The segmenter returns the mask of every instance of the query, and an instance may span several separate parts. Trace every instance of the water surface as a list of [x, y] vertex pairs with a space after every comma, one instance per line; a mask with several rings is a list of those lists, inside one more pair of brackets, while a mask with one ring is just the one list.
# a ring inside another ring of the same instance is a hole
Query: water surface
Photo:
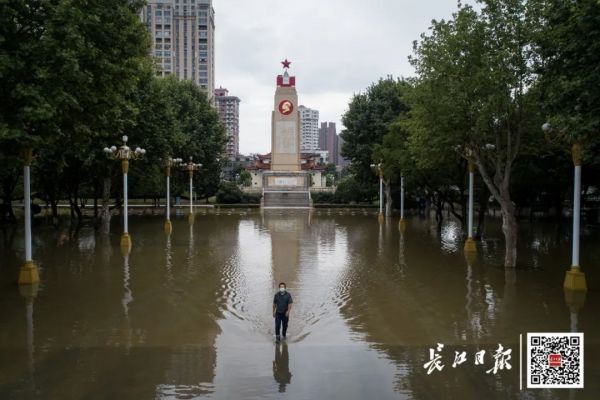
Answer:
[[[434, 221], [416, 217], [409, 219], [405, 233], [399, 233], [397, 218], [380, 225], [371, 210], [270, 211], [200, 211], [192, 227], [183, 215], [174, 218], [172, 236], [163, 234], [161, 217], [131, 217], [130, 225], [134, 249], [124, 257], [119, 248], [120, 227], [116, 218], [109, 233], [86, 226], [74, 231], [66, 227], [55, 229], [38, 223], [34, 228], [34, 257], [39, 266], [42, 283], [35, 297], [20, 293], [15, 283], [23, 252], [22, 230], [4, 227], [0, 237], [0, 399], [188, 399], [192, 398], [247, 399], [281, 398], [298, 399], [432, 399], [451, 398], [592, 399], [600, 392], [600, 295], [600, 232], [584, 228], [582, 240], [582, 263], [590, 289], [584, 299], [566, 302], [561, 283], [570, 258], [568, 227], [544, 223], [524, 224], [520, 234], [520, 269], [505, 272], [501, 266], [503, 246], [499, 221], [490, 221], [476, 261], [463, 258], [461, 225], [449, 220], [438, 232]], [[572, 329], [585, 333], [585, 390], [519, 390], [519, 334], [530, 332], [568, 332]], [[287, 342], [275, 344], [271, 300], [280, 281], [285, 281], [294, 300]], [[494, 365], [491, 356], [499, 344], [513, 350], [512, 369], [486, 374]], [[428, 375], [423, 366], [429, 359], [429, 349], [443, 343], [443, 370]], [[453, 369], [454, 351], [467, 351], [467, 361]], [[486, 349], [485, 365], [474, 365], [474, 353]]]

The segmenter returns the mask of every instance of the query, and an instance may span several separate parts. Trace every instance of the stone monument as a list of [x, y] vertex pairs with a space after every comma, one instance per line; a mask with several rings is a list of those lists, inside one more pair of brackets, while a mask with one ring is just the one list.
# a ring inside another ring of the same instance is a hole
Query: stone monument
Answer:
[[309, 188], [310, 184], [310, 175], [301, 169], [300, 136], [300, 118], [298, 110], [298, 97], [295, 86], [296, 80], [294, 76], [290, 76], [288, 72], [291, 62], [286, 59], [282, 62], [284, 70], [283, 75], [277, 75], [277, 85], [274, 98], [274, 109], [272, 113], [272, 145], [270, 170], [263, 173], [262, 178], [263, 195], [262, 204], [264, 208], [310, 208], [312, 204]]

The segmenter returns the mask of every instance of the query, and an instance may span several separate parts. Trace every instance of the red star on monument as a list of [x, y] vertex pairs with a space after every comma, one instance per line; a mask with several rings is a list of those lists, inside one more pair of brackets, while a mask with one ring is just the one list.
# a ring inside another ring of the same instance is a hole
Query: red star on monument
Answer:
[[283, 68], [287, 69], [290, 68], [291, 61], [288, 61], [287, 58], [285, 60], [281, 62], [283, 66]]

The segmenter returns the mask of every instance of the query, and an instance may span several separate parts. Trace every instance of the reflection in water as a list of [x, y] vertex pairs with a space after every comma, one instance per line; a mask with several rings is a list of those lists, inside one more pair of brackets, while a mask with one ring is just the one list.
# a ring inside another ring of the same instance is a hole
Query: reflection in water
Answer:
[[174, 280], [172, 260], [171, 236], [171, 232], [166, 236], [165, 255], [165, 263], [166, 271], [165, 278], [166, 276], [166, 281], [170, 288], [172, 288], [172, 284]]
[[133, 300], [133, 296], [132, 291], [130, 287], [130, 272], [129, 257], [129, 253], [124, 254], [123, 269], [124, 272], [123, 277], [123, 287], [124, 291], [123, 296], [121, 301], [126, 319], [129, 319], [129, 305]]
[[[569, 256], [569, 243], [557, 238], [555, 229], [534, 228], [524, 233], [519, 255], [529, 269], [504, 270], [495, 265], [502, 258], [501, 229], [490, 222], [479, 260], [463, 259], [460, 226], [448, 221], [437, 234], [435, 221], [412, 219], [408, 235], [398, 231], [393, 224], [379, 225], [373, 213], [329, 210], [314, 213], [286, 210], [271, 212], [206, 212], [187, 230], [186, 216], [175, 218], [172, 236], [162, 237], [162, 218], [132, 218], [132, 234], [137, 238], [133, 253], [122, 258], [118, 251], [118, 234], [107, 235], [84, 226], [79, 232], [63, 234], [65, 230], [41, 227], [35, 231], [35, 253], [44, 267], [43, 285], [33, 307], [27, 304], [25, 325], [22, 300], [13, 288], [22, 246], [21, 236], [7, 231], [0, 243], [0, 313], [3, 323], [0, 338], [0, 398], [28, 398], [61, 399], [67, 392], [74, 398], [280, 398], [282, 390], [289, 399], [324, 398], [430, 399], [445, 398], [508, 398], [593, 399], [600, 389], [600, 367], [594, 362], [600, 355], [600, 321], [594, 317], [600, 302], [591, 290], [586, 306], [563, 293], [561, 286]], [[578, 391], [519, 391], [518, 366], [494, 375], [484, 373], [491, 368], [489, 354], [501, 344], [517, 355], [519, 333], [582, 330], [586, 336], [586, 389]], [[272, 298], [276, 286], [279, 281], [286, 281], [294, 299], [289, 342], [273, 343]], [[428, 360], [428, 349], [443, 342], [443, 371], [428, 376], [422, 367]], [[582, 248], [595, 249], [583, 254], [582, 265], [593, 265], [600, 234], [582, 235]], [[485, 366], [472, 365], [473, 351], [487, 350]], [[452, 369], [454, 351], [467, 351], [468, 361]], [[587, 275], [590, 287], [597, 287], [599, 274], [591, 267]]]
[[21, 295], [25, 298], [26, 304], [26, 334], [28, 361], [28, 377], [29, 383], [28, 385], [32, 393], [35, 393], [35, 355], [34, 332], [34, 319], [33, 315], [34, 311], [34, 301], [38, 288], [38, 284], [34, 285], [21, 290]]
[[398, 252], [398, 259], [400, 276], [404, 279], [406, 275], [405, 272], [406, 263], [405, 250], [405, 234], [401, 231], [399, 235]]
[[273, 363], [273, 376], [275, 380], [279, 385], [279, 392], [283, 393], [286, 389], [286, 385], [291, 383], [291, 379], [292, 375], [289, 368], [289, 358], [288, 347], [287, 343], [285, 341], [275, 344], [275, 357]]

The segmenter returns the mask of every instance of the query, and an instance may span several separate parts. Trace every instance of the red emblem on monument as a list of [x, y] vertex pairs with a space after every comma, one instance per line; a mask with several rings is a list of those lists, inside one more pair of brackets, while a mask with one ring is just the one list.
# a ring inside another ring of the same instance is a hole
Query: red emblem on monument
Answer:
[[291, 101], [288, 100], [284, 100], [279, 103], [278, 108], [279, 112], [284, 115], [288, 115], [292, 113], [293, 109], [293, 105]]

